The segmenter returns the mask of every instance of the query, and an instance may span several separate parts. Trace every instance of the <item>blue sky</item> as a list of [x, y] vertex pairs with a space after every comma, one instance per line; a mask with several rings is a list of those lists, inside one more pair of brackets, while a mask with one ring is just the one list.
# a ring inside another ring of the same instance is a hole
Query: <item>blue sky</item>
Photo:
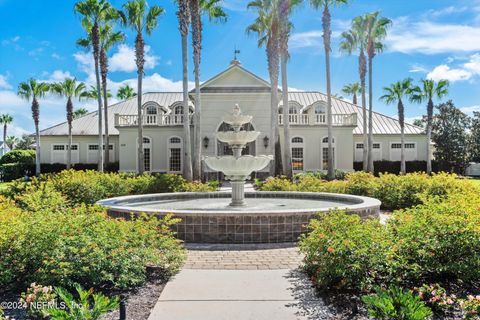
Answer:
[[[375, 110], [395, 117], [397, 108], [378, 102], [382, 87], [406, 77], [411, 77], [416, 80], [426, 77], [437, 79], [445, 78], [451, 81], [450, 98], [467, 113], [480, 109], [480, 0], [435, 0], [408, 1], [352, 0], [350, 5], [332, 10], [332, 24], [334, 40], [332, 64], [333, 93], [339, 92], [344, 84], [357, 81], [357, 58], [345, 56], [338, 53], [339, 34], [348, 28], [352, 18], [365, 12], [380, 10], [382, 15], [394, 20], [386, 40], [387, 50], [374, 59], [374, 78]], [[58, 81], [68, 75], [93, 85], [91, 54], [75, 46], [75, 40], [84, 35], [79, 20], [73, 10], [74, 0], [0, 0], [0, 113], [11, 113], [15, 119], [11, 133], [16, 135], [33, 130], [29, 103], [20, 100], [15, 94], [18, 83], [32, 77], [49, 81]], [[201, 78], [203, 82], [225, 69], [232, 58], [235, 45], [242, 51], [239, 57], [244, 67], [268, 80], [264, 49], [257, 48], [255, 36], [246, 35], [244, 28], [254, 20], [255, 13], [245, 9], [247, 0], [225, 0], [224, 5], [229, 15], [228, 21], [224, 24], [212, 24], [205, 20]], [[295, 27], [290, 41], [291, 59], [289, 66], [289, 87], [301, 90], [325, 90], [324, 54], [321, 39], [321, 12], [316, 12], [305, 4], [294, 13], [293, 20]], [[145, 83], [145, 91], [181, 91], [180, 40], [173, 1], [150, 0], [149, 4], [157, 4], [166, 8], [166, 15], [162, 17], [156, 30], [145, 40], [148, 46]], [[110, 52], [110, 86], [114, 95], [118, 87], [127, 83], [135, 87], [135, 67], [133, 57], [133, 33], [127, 29], [127, 42]], [[41, 128], [48, 127], [65, 119], [64, 101], [55, 97], [47, 97], [41, 101]], [[410, 120], [423, 114], [426, 106], [407, 104], [406, 108], [407, 116]], [[91, 102], [77, 102], [76, 106], [94, 110], [95, 104]], [[114, 6], [121, 7], [123, 0], [111, 0]]]

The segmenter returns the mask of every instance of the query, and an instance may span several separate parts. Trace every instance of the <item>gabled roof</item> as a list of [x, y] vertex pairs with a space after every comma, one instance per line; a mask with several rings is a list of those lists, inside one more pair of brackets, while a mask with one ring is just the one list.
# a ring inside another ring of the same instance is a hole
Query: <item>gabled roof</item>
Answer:
[[[203, 83], [200, 87], [201, 92], [211, 92], [216, 90], [227, 89], [247, 89], [252, 92], [258, 91], [263, 89], [265, 91], [270, 90], [270, 86], [269, 82], [261, 78], [243, 67], [237, 62], [230, 65], [227, 69]], [[191, 92], [195, 92], [194, 88]]]

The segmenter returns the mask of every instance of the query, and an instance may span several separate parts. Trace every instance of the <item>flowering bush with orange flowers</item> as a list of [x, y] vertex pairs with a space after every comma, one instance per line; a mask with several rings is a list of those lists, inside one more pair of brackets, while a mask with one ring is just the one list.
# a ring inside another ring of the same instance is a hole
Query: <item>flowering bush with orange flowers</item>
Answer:
[[304, 260], [306, 271], [311, 277], [316, 286], [322, 289], [351, 289], [358, 290], [369, 289], [378, 280], [386, 276], [387, 272], [388, 249], [393, 244], [387, 240], [386, 228], [377, 221], [372, 219], [363, 222], [358, 215], [349, 215], [338, 210], [326, 213], [320, 214], [318, 219], [312, 220], [310, 224], [311, 232], [300, 240], [300, 250], [306, 255]]
[[76, 208], [69, 208], [59, 211], [23, 211], [8, 200], [0, 199], [0, 289], [21, 289], [33, 282], [70, 288], [76, 283], [86, 287], [103, 288], [128, 288], [143, 284], [146, 279], [148, 266], [157, 266], [167, 276], [177, 271], [183, 262], [183, 248], [174, 237], [169, 227], [177, 221], [169, 217], [163, 219], [140, 217], [129, 221], [113, 219], [107, 216], [104, 210], [98, 207], [80, 206]]

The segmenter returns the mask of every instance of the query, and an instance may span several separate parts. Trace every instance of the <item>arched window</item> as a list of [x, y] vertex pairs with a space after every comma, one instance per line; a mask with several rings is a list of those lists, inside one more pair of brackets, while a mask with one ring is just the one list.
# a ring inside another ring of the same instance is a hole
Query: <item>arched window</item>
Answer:
[[325, 112], [325, 106], [322, 104], [317, 104], [315, 107], [315, 114], [324, 114]]
[[145, 137], [144, 135], [143, 139], [143, 143], [144, 163], [144, 169], [146, 172], [150, 172], [151, 170], [152, 159], [151, 157], [152, 153], [151, 146], [151, 138], [149, 137]]
[[179, 105], [175, 107], [174, 112], [175, 115], [183, 115], [184, 113], [184, 109], [182, 105]]
[[182, 139], [179, 137], [172, 137], [168, 139], [168, 150], [169, 160], [168, 158], [169, 172], [172, 173], [181, 173], [182, 171], [182, 150], [183, 148], [182, 143]]
[[158, 112], [157, 107], [153, 105], [150, 105], [146, 107], [146, 114], [149, 115], [156, 115]]
[[289, 105], [289, 114], [297, 114], [298, 112], [297, 107], [294, 105]]
[[174, 137], [170, 138], [169, 142], [172, 144], [177, 144], [181, 143], [181, 139], [178, 137]]
[[[329, 154], [328, 141], [328, 136], [322, 139], [322, 169], [324, 170], [328, 170], [328, 158]], [[335, 139], [336, 138], [332, 137], [333, 161], [334, 165], [336, 162], [336, 154]]]
[[143, 137], [143, 143], [146, 144], [150, 144], [150, 140], [151, 142], [150, 138], [146, 137]]
[[292, 155], [292, 167], [293, 171], [303, 171], [304, 169], [304, 148], [303, 141], [304, 141], [302, 137], [295, 137], [293, 138], [292, 139], [292, 145], [291, 149]]

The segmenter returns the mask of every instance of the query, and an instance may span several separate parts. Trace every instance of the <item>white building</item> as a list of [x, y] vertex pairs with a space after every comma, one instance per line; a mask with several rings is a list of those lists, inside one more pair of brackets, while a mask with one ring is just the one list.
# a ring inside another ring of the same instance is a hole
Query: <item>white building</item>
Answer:
[[[273, 144], [270, 135], [271, 122], [270, 115], [270, 84], [247, 70], [237, 63], [233, 63], [229, 68], [201, 85], [202, 112], [201, 119], [202, 154], [207, 156], [220, 155], [230, 152], [225, 145], [216, 141], [215, 132], [225, 129], [222, 120], [223, 115], [231, 111], [235, 104], [239, 104], [243, 113], [253, 116], [252, 126], [254, 130], [262, 132], [257, 140], [249, 145], [247, 152], [253, 155], [272, 154]], [[183, 158], [183, 112], [181, 92], [155, 92], [143, 94], [143, 109], [145, 165], [147, 171], [181, 173]], [[319, 92], [289, 92], [289, 103], [293, 161], [295, 171], [317, 171], [326, 169], [327, 157], [326, 95]], [[363, 120], [361, 107], [342, 100], [333, 98], [332, 105], [334, 148], [334, 160], [336, 168], [343, 170], [353, 170], [353, 162], [362, 160], [363, 138], [362, 134]], [[109, 107], [110, 158], [112, 162], [119, 162], [120, 171], [131, 172], [136, 171], [137, 138], [137, 99], [133, 98]], [[98, 145], [97, 112], [93, 112], [73, 121], [73, 138], [72, 157], [74, 163], [97, 163]], [[373, 114], [374, 160], [400, 161], [400, 125], [396, 119], [377, 113]], [[41, 163], [65, 163], [67, 158], [68, 132], [66, 122], [41, 131]], [[406, 160], [426, 160], [426, 151], [427, 139], [422, 129], [410, 124], [405, 124]], [[190, 102], [190, 112], [194, 112], [194, 103]], [[281, 132], [282, 115], [279, 119]], [[193, 92], [189, 95], [193, 102]], [[281, 101], [278, 108], [282, 108]]]

